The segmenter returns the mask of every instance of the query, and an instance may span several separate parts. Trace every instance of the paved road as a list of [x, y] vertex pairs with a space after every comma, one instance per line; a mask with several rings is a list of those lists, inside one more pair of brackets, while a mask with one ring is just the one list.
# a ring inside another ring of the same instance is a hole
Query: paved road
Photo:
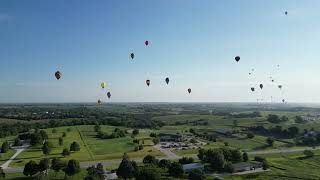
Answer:
[[4, 170], [9, 168], [9, 166], [14, 159], [22, 152], [28, 147], [28, 145], [25, 145], [21, 146], [12, 148], [16, 150], [16, 153], [8, 160], [3, 164], [0, 166], [0, 168], [1, 166]]
[[161, 152], [166, 155], [166, 158], [163, 159], [167, 159], [170, 160], [178, 159], [181, 157], [177, 155], [168, 149], [161, 148], [161, 145], [159, 144], [154, 146], [153, 147]]
[[271, 154], [282, 153], [286, 153], [301, 152], [305, 150], [316, 150], [320, 149], [320, 146], [314, 148], [310, 147], [302, 147], [283, 149], [277, 149], [265, 150], [253, 151], [249, 151], [248, 154], [256, 155], [263, 154]]

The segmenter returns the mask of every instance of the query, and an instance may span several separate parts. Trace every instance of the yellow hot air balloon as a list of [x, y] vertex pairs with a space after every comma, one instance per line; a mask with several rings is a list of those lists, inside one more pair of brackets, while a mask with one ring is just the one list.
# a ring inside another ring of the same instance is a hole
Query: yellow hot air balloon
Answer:
[[101, 84], [101, 88], [104, 89], [107, 87], [107, 83], [106, 82], [102, 82]]

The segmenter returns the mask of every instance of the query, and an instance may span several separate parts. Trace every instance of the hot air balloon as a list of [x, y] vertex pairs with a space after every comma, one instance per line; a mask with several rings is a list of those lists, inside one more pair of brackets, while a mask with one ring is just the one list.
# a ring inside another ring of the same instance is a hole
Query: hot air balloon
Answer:
[[190, 95], [191, 91], [191, 88], [188, 88], [188, 92]]
[[278, 88], [281, 89], [282, 89], [282, 85], [278, 85]]
[[97, 102], [98, 104], [102, 104], [102, 102], [99, 98]]
[[254, 86], [253, 88], [252, 86], [251, 91], [254, 92], [255, 90]]
[[135, 55], [134, 53], [131, 53], [130, 56], [132, 60], [134, 59]]
[[259, 85], [262, 90], [263, 88], [263, 84], [261, 84]]
[[251, 73], [248, 74], [251, 75]]
[[289, 12], [285, 11], [285, 15], [288, 15], [288, 13]]
[[149, 41], [147, 39], [145, 42], [146, 47], [147, 46], [149, 45]]
[[169, 82], [169, 80], [168, 76], [165, 80], [165, 81], [168, 85]]
[[147, 87], [148, 86], [150, 85], [150, 80], [146, 80]]
[[101, 88], [103, 89], [107, 87], [107, 83], [103, 82], [101, 84]]
[[285, 99], [282, 99], [282, 102], [285, 103]]
[[109, 92], [107, 92], [107, 96], [110, 100], [111, 96], [111, 93]]
[[240, 59], [240, 56], [236, 56], [235, 59], [238, 63]]
[[273, 78], [271, 81], [274, 82]]
[[60, 71], [56, 71], [55, 74], [56, 79], [59, 80], [61, 78], [62, 74]]

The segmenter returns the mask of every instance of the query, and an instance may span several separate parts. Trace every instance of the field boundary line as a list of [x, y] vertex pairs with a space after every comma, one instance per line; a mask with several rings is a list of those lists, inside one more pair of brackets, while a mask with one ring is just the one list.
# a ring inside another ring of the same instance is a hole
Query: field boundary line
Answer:
[[80, 138], [82, 141], [86, 149], [89, 153], [90, 157], [93, 161], [95, 161], [94, 157], [91, 151], [88, 147], [88, 146], [83, 138], [82, 134], [78, 127], [76, 127], [77, 130], [80, 136]]

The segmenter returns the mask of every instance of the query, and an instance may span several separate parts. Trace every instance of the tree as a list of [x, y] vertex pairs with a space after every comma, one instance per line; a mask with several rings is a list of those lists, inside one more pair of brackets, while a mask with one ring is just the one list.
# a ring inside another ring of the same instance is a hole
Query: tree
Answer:
[[32, 134], [31, 135], [30, 140], [30, 144], [34, 146], [35, 145], [40, 144], [44, 141], [43, 140], [42, 136], [38, 133], [34, 133]]
[[71, 132], [73, 130], [71, 128], [67, 128], [67, 132]]
[[243, 160], [242, 155], [242, 153], [237, 149], [233, 150], [231, 150], [231, 152], [232, 160], [230, 161], [235, 162], [241, 162]]
[[71, 154], [69, 150], [70, 149], [64, 148], [62, 152], [62, 154], [65, 158], [65, 156], [69, 156]]
[[200, 160], [204, 162], [205, 160], [205, 155], [206, 151], [204, 149], [200, 148], [198, 151], [198, 155], [197, 155]]
[[5, 179], [6, 175], [2, 167], [0, 167], [0, 179]]
[[247, 138], [251, 139], [254, 138], [254, 134], [252, 132], [248, 132], [250, 133], [247, 133]]
[[48, 138], [48, 133], [47, 135], [46, 131], [42, 130], [41, 129], [39, 133], [43, 140], [47, 140]]
[[183, 158], [179, 159], [179, 163], [182, 164], [189, 164], [194, 162], [194, 159], [191, 157], [181, 157]]
[[266, 170], [270, 167], [267, 161], [268, 160], [263, 160], [262, 162], [262, 166], [263, 170]]
[[273, 146], [274, 142], [274, 139], [270, 137], [269, 136], [266, 140], [266, 141], [269, 146]]
[[180, 177], [182, 176], [184, 172], [183, 168], [181, 164], [176, 162], [172, 162], [168, 170], [168, 172], [170, 175], [171, 176], [176, 177]]
[[189, 173], [188, 178], [190, 180], [205, 180], [206, 178], [204, 172], [198, 169], [194, 169], [196, 170], [193, 170]]
[[61, 137], [59, 137], [59, 146], [62, 146], [64, 142], [63, 138]]
[[1, 147], [1, 153], [5, 153], [8, 152], [8, 151], [10, 147], [8, 142], [6, 141], [4, 142], [3, 143]]
[[153, 138], [157, 137], [157, 134], [153, 132], [151, 132], [150, 135], [150, 137], [154, 137]]
[[70, 151], [80, 151], [80, 146], [77, 142], [73, 142], [70, 146]]
[[216, 150], [209, 149], [206, 153], [206, 162], [209, 162], [211, 166], [214, 170], [219, 171], [223, 170], [224, 166], [226, 162], [226, 160], [225, 159], [222, 151], [218, 149], [219, 150], [214, 149]]
[[58, 172], [64, 168], [66, 167], [66, 162], [63, 161], [57, 158], [53, 158], [51, 162], [51, 169], [52, 169], [56, 172]]
[[20, 139], [19, 138], [15, 138], [14, 143], [13, 145], [16, 146], [22, 146], [23, 145]]
[[67, 133], [65, 132], [63, 132], [62, 135], [63, 138], [66, 137]]
[[300, 116], [295, 116], [295, 123], [299, 123], [297, 124], [302, 123], [306, 123], [306, 121]]
[[138, 129], [134, 129], [132, 132], [132, 136], [133, 135], [135, 136], [139, 134], [139, 130]]
[[247, 152], [244, 152], [243, 155], [243, 161], [246, 162], [249, 160], [249, 157]]
[[45, 142], [42, 147], [42, 151], [44, 155], [49, 155], [52, 149], [48, 142]]
[[305, 156], [305, 157], [309, 158], [314, 156], [314, 152], [313, 152], [310, 150], [304, 150], [303, 152]]
[[133, 178], [135, 170], [131, 162], [130, 161], [130, 160], [126, 153], [125, 153], [123, 157], [122, 161], [119, 166], [116, 173], [117, 175], [118, 176], [126, 180], [126, 179], [131, 178]]
[[152, 140], [155, 145], [159, 143], [160, 141], [160, 139], [158, 138], [153, 138], [153, 140]]
[[103, 166], [100, 162], [96, 167], [94, 166], [88, 167], [87, 170], [88, 176], [84, 179], [87, 180], [103, 180], [105, 179], [104, 175], [104, 171]]
[[25, 163], [23, 174], [26, 176], [32, 176], [38, 173], [39, 171], [39, 166], [36, 162], [31, 160], [32, 161], [29, 161], [26, 165]]
[[157, 165], [158, 163], [158, 158], [157, 160], [154, 156], [150, 155], [148, 155], [144, 157], [143, 162], [145, 164], [150, 164]]
[[238, 120], [234, 119], [236, 120], [233, 120], [233, 128], [235, 129], [238, 125]]
[[161, 179], [161, 175], [158, 168], [157, 168], [153, 166], [143, 166], [138, 168], [136, 174], [135, 172], [135, 176], [136, 180], [159, 180]]
[[233, 166], [231, 162], [226, 162], [224, 167], [224, 171], [227, 172], [232, 173], [234, 170]]
[[162, 168], [169, 168], [169, 167], [171, 163], [169, 160], [165, 159], [161, 159], [158, 164], [159, 167]]
[[268, 121], [272, 123], [280, 123], [281, 121], [281, 120], [278, 115], [269, 114], [267, 118], [267, 122]]
[[101, 126], [97, 124], [97, 125], [94, 126], [94, 131], [96, 132], [100, 132], [101, 130]]
[[45, 159], [40, 160], [39, 165], [39, 171], [41, 172], [45, 172], [49, 169], [50, 165], [49, 166], [50, 162], [49, 159], [45, 158]]
[[295, 126], [291, 127], [289, 127], [288, 130], [289, 136], [292, 137], [296, 137], [299, 133], [299, 128]]
[[77, 160], [71, 159], [73, 160], [69, 160], [67, 165], [65, 169], [64, 170], [65, 174], [69, 176], [72, 176], [80, 172], [81, 169], [80, 168], [79, 162]]

